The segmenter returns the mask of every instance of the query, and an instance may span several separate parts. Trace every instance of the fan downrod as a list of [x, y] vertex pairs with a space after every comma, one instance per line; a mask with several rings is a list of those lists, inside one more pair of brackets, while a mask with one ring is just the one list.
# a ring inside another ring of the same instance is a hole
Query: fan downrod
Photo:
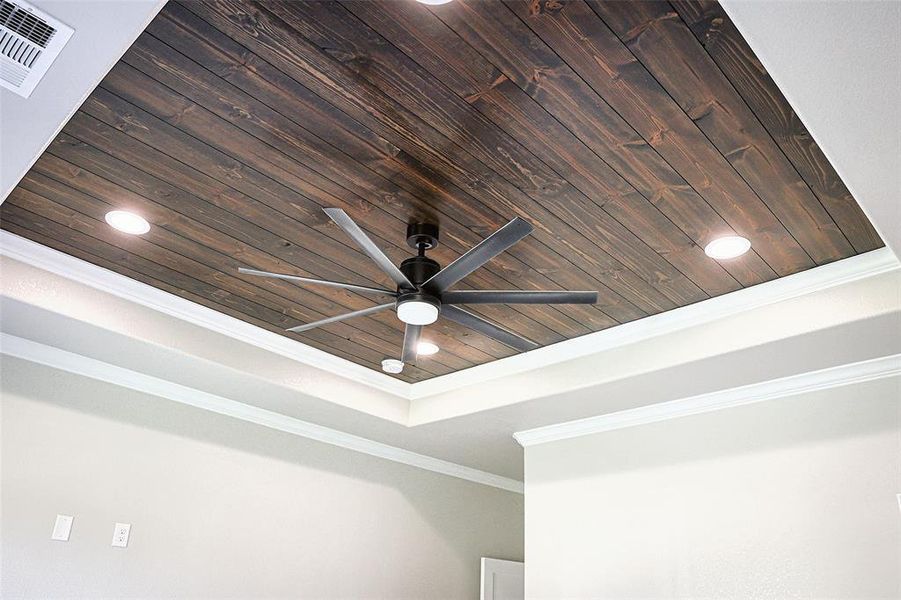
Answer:
[[[407, 244], [417, 251], [419, 255], [404, 260], [400, 266], [400, 270], [417, 289], [441, 270], [440, 264], [430, 258], [426, 257], [425, 252], [434, 248], [438, 245], [439, 229], [437, 225], [429, 223], [410, 223], [407, 228]], [[403, 294], [412, 290], [399, 290], [397, 291]]]

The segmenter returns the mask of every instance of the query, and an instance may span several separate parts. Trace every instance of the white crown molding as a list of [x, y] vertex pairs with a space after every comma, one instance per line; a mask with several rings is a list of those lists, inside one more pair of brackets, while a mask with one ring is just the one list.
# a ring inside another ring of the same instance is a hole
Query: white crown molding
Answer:
[[521, 494], [523, 493], [523, 483], [519, 481], [403, 449], [250, 405], [60, 349], [8, 334], [0, 333], [0, 353], [7, 355], [184, 404], [260, 425], [295, 435], [414, 467]]
[[901, 354], [888, 356], [829, 368], [714, 392], [557, 424], [516, 432], [513, 437], [525, 447], [592, 434], [652, 423], [811, 392], [901, 375]]
[[686, 306], [510, 357], [413, 384], [410, 399], [415, 400], [566, 361], [707, 323], [743, 312], [891, 271], [901, 268], [901, 264], [889, 248], [879, 249]]
[[294, 360], [361, 383], [409, 400], [410, 384], [307, 345], [269, 331], [96, 265], [0, 229], [0, 254], [124, 299]]
[[566, 341], [421, 382], [410, 384], [224, 314], [119, 274], [5, 231], [0, 231], [0, 254], [208, 329], [300, 362], [361, 383], [405, 399], [413, 401], [488, 381], [563, 362], [713, 321], [742, 312], [898, 269], [901, 265], [890, 249], [883, 248], [768, 282]]

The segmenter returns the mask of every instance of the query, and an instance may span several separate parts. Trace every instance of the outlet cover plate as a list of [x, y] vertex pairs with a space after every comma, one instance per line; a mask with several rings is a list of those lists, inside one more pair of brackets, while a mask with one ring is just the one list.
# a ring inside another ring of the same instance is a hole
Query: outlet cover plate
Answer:
[[115, 525], [111, 546], [116, 547], [127, 547], [130, 531], [130, 524], [118, 523], [118, 521]]
[[52, 534], [52, 540], [63, 541], [68, 541], [70, 534], [73, 521], [73, 516], [57, 514], [55, 523]]

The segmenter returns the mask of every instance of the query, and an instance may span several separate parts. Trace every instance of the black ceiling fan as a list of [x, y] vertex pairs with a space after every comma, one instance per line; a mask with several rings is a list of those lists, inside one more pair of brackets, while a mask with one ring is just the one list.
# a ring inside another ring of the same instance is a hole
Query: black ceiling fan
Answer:
[[423, 326], [433, 323], [440, 316], [477, 331], [520, 351], [536, 348], [536, 343], [459, 307], [463, 304], [593, 304], [597, 302], [597, 291], [449, 290], [450, 287], [532, 232], [532, 225], [518, 216], [442, 269], [438, 263], [424, 254], [438, 245], [438, 225], [423, 223], [411, 223], [407, 229], [407, 243], [419, 254], [403, 261], [398, 268], [342, 209], [325, 207], [324, 212], [355, 241], [358, 245], [397, 285], [397, 290], [384, 289], [243, 268], [238, 270], [245, 274], [340, 288], [360, 293], [390, 296], [394, 301], [287, 329], [292, 332], [302, 332], [324, 325], [393, 308], [399, 319], [406, 324], [402, 355], [402, 363], [414, 363], [417, 358], [417, 349]]

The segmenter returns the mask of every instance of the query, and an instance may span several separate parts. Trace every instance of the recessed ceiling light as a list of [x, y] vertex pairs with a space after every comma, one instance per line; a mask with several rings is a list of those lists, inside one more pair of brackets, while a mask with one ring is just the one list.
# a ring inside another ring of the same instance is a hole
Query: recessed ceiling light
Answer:
[[439, 347], [435, 344], [427, 341], [420, 341], [417, 347], [417, 353], [420, 355], [431, 355], [435, 354], [439, 351]]
[[423, 4], [432, 5], [440, 5], [448, 3], [453, 0], [416, 0], [419, 2]]
[[737, 257], [745, 253], [751, 248], [751, 244], [749, 240], [740, 236], [725, 236], [712, 241], [705, 247], [704, 251], [710, 257], [719, 260], [729, 259]]
[[436, 321], [439, 314], [439, 307], [429, 302], [417, 300], [408, 300], [397, 304], [397, 314], [399, 319], [405, 323], [413, 325], [428, 325]]
[[404, 363], [400, 360], [394, 359], [384, 359], [381, 363], [383, 371], [389, 373], [393, 374], [397, 374], [401, 373], [404, 367]]
[[126, 211], [117, 210], [106, 213], [105, 218], [106, 222], [114, 228], [125, 233], [137, 235], [143, 234], [148, 232], [150, 228], [149, 223], [143, 218], [137, 214]]

